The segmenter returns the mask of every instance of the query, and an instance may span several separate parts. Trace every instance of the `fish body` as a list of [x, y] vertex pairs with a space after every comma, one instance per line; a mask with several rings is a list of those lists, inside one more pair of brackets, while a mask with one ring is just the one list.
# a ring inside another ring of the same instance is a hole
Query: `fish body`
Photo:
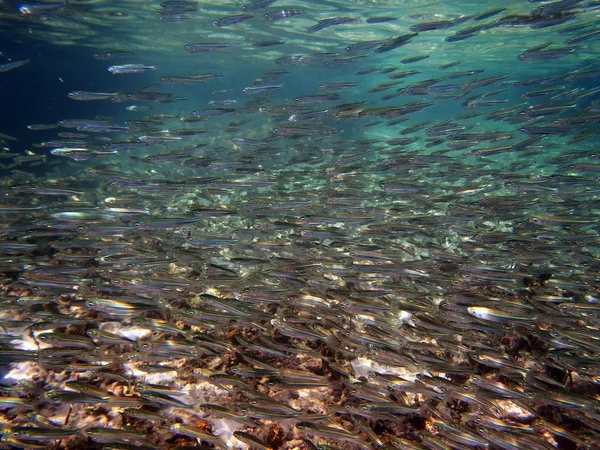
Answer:
[[147, 72], [156, 69], [156, 66], [152, 65], [134, 64], [125, 64], [123, 65], [114, 65], [108, 67], [108, 71], [114, 74], [131, 74]]
[[33, 3], [21, 4], [19, 7], [19, 11], [22, 15], [27, 16], [34, 15], [51, 13], [57, 11], [66, 6], [66, 2], [51, 2], [47, 3]]
[[8, 63], [0, 64], [0, 73], [2, 73], [10, 71], [21, 67], [31, 62], [30, 58], [25, 60], [15, 61]]
[[213, 22], [213, 25], [218, 28], [224, 27], [240, 23], [245, 21], [254, 17], [253, 15], [249, 14], [240, 14], [236, 15], [224, 17]]
[[358, 19], [353, 18], [349, 17], [335, 17], [337, 18], [332, 18], [320, 20], [318, 23], [306, 29], [306, 33], [311, 34], [322, 30], [329, 27], [337, 25], [349, 24], [358, 23]]

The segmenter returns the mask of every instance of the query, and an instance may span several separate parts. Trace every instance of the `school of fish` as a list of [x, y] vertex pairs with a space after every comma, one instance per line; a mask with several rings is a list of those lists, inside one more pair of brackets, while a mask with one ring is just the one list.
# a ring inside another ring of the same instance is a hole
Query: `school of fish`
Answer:
[[[90, 59], [77, 62], [83, 71], [102, 66], [101, 82], [73, 85], [61, 74], [69, 101], [80, 106], [78, 116], [27, 125], [37, 144], [23, 151], [10, 129], [0, 128], [0, 219], [0, 449], [172, 449], [177, 448], [324, 449], [600, 449], [600, 56], [600, 0], [473, 2], [299, 0], [120, 2], [75, 0], [61, 2], [0, 2], [0, 28], [11, 38], [86, 49]], [[29, 55], [0, 55], [0, 77], [36, 69], [35, 50]]]

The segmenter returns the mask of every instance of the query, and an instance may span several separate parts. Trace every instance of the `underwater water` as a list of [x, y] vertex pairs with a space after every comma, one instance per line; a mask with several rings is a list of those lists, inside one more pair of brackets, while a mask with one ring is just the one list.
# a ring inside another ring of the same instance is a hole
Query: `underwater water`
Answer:
[[600, 2], [589, 0], [527, 1], [339, 1], [77, 1], [26, 3], [0, 0], [0, 384], [0, 448], [104, 449], [239, 448], [274, 449], [598, 449], [600, 445], [600, 201], [599, 176], [600, 84]]

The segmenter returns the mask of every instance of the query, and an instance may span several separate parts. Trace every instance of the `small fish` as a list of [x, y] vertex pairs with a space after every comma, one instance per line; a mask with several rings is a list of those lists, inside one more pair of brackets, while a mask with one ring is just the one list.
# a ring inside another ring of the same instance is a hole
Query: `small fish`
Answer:
[[600, 35], [600, 30], [596, 30], [591, 32], [585, 33], [568, 39], [563, 43], [568, 46], [569, 46], [586, 40], [594, 38], [599, 35]]
[[294, 98], [294, 102], [300, 104], [318, 104], [336, 100], [340, 99], [340, 94], [332, 94], [310, 95], [299, 97]]
[[0, 409], [18, 409], [22, 410], [23, 408], [30, 409], [32, 405], [23, 398], [17, 397], [0, 397]]
[[445, 20], [447, 21], [442, 21], [423, 23], [411, 26], [409, 31], [417, 32], [421, 32], [442, 29], [446, 29], [454, 26], [458, 23], [453, 20]]
[[83, 222], [90, 223], [94, 222], [113, 221], [116, 219], [113, 216], [105, 214], [95, 212], [73, 211], [67, 211], [63, 212], [57, 212], [52, 214], [51, 216], [56, 219], [61, 221], [72, 222]]
[[105, 60], [122, 59], [127, 58], [133, 56], [133, 52], [111, 51], [106, 51], [104, 52], [99, 52], [94, 54], [94, 59], [99, 60]]
[[575, 47], [564, 47], [560, 48], [544, 50], [528, 51], [518, 56], [519, 60], [524, 62], [539, 61], [553, 60], [562, 58], [574, 53], [578, 49]]
[[9, 63], [1, 64], [0, 67], [0, 73], [2, 73], [10, 71], [21, 67], [31, 62], [30, 58], [25, 60], [16, 61]]
[[227, 449], [220, 441], [218, 437], [207, 433], [202, 429], [192, 426], [185, 425], [180, 423], [176, 423], [170, 426], [170, 431], [174, 433], [179, 434], [190, 437], [196, 439], [204, 440], [212, 444], [216, 447]]
[[421, 56], [416, 56], [402, 59], [400, 62], [403, 64], [408, 64], [416, 62], [429, 58], [429, 55], [423, 55]]
[[7, 430], [7, 434], [18, 439], [23, 439], [36, 441], [45, 440], [60, 440], [80, 433], [80, 430], [75, 429], [55, 428], [30, 427], [24, 426], [16, 426]]
[[372, 41], [361, 42], [356, 44], [352, 44], [345, 47], [345, 50], [350, 53], [353, 53], [367, 51], [378, 47], [382, 45], [385, 41], [376, 40]]
[[583, 227], [596, 224], [595, 220], [590, 220], [580, 219], [576, 217], [562, 216], [534, 216], [530, 218], [530, 222], [540, 226], [551, 227], [557, 227], [561, 226], [570, 227]]
[[258, 41], [254, 42], [253, 46], [259, 48], [266, 47], [270, 47], [278, 45], [284, 44], [284, 41], [278, 40], [266, 40], [264, 41]]
[[366, 20], [366, 23], [372, 24], [379, 23], [384, 23], [396, 20], [397, 19], [396, 17], [386, 16], [373, 16], [375, 17], [371, 17]]
[[278, 0], [258, 0], [242, 6], [242, 11], [246, 12], [246, 13], [255, 11], [269, 6], [276, 2]]
[[412, 33], [400, 36], [395, 38], [391, 38], [386, 41], [380, 46], [375, 49], [375, 53], [382, 53], [390, 51], [408, 43], [414, 37], [418, 35], [418, 33]]
[[61, 189], [42, 186], [15, 186], [10, 188], [16, 192], [26, 192], [38, 195], [63, 196], [78, 196], [86, 194], [82, 191], [76, 191], [65, 189]]
[[330, 83], [324, 84], [319, 87], [319, 89], [326, 91], [333, 91], [344, 90], [359, 86], [358, 85], [358, 83], [352, 82], [337, 82], [333, 83]]
[[147, 72], [156, 69], [156, 66], [152, 65], [134, 64], [126, 64], [124, 65], [114, 65], [108, 67], [108, 71], [114, 74], [130, 74]]
[[204, 119], [210, 117], [218, 116], [235, 112], [235, 109], [225, 108], [210, 108], [208, 109], [204, 109], [193, 111], [191, 115], [199, 119]]
[[260, 140], [257, 140], [245, 138], [232, 138], [231, 141], [233, 144], [241, 147], [248, 146], [259, 146], [264, 145], [264, 142]]
[[95, 404], [107, 402], [107, 398], [101, 398], [96, 395], [85, 394], [77, 392], [69, 391], [53, 390], [45, 392], [43, 397], [47, 400], [51, 402], [57, 403], [78, 404]]
[[23, 4], [19, 6], [19, 12], [23, 15], [33, 15], [50, 13], [58, 10], [66, 6], [66, 2], [51, 2], [49, 3], [35, 3]]
[[224, 99], [222, 100], [212, 100], [207, 103], [210, 105], [225, 106], [229, 106], [234, 105], [238, 102], [234, 99]]
[[358, 19], [347, 17], [337, 17], [335, 18], [330, 18], [321, 20], [316, 24], [310, 27], [306, 28], [306, 33], [311, 34], [322, 30], [331, 26], [358, 23]]
[[98, 100], [109, 100], [117, 96], [118, 93], [92, 92], [94, 91], [74, 91], [67, 94], [68, 98], [75, 100], [83, 101]]
[[92, 395], [97, 397], [100, 399], [108, 399], [114, 395], [110, 392], [100, 388], [91, 384], [80, 382], [81, 381], [70, 380], [65, 383], [65, 386], [71, 389], [78, 391], [83, 394]]
[[233, 436], [237, 439], [246, 444], [251, 448], [254, 448], [262, 450], [274, 450], [262, 441], [257, 438], [249, 433], [241, 431], [234, 431]]
[[461, 63], [461, 61], [456, 61], [448, 63], [439, 66], [438, 68], [441, 70], [445, 70], [449, 68], [453, 67]]
[[128, 111], [137, 112], [144, 112], [149, 111], [153, 108], [151, 108], [147, 106], [135, 105], [131, 105], [124, 108]]
[[305, 14], [301, 11], [287, 10], [283, 10], [281, 11], [274, 12], [272, 13], [268, 13], [264, 15], [264, 19], [270, 21], [275, 21], [282, 20], [302, 15]]
[[150, 441], [147, 438], [145, 434], [136, 430], [131, 430], [118, 428], [98, 427], [91, 427], [84, 430], [85, 434], [95, 441], [101, 443], [111, 442], [125, 440], [132, 440], [152, 445]]
[[45, 333], [37, 335], [37, 339], [45, 343], [61, 347], [68, 347], [83, 348], [91, 350], [95, 349], [96, 346], [92, 340], [85, 336], [81, 336], [72, 334], [67, 334], [55, 332]]
[[107, 331], [98, 329], [90, 329], [87, 333], [89, 337], [98, 341], [102, 343], [111, 344], [120, 344], [137, 346], [137, 342], [135, 341]]
[[329, 426], [311, 422], [300, 422], [296, 424], [296, 428], [303, 430], [308, 430], [317, 436], [325, 438], [337, 439], [350, 442], [366, 449], [370, 448], [367, 444], [363, 442], [359, 435], [353, 434], [341, 428]]
[[213, 22], [213, 25], [218, 28], [228, 26], [239, 23], [243, 22], [254, 17], [253, 15], [247, 14], [239, 14], [241, 15], [236, 15], [224, 17]]
[[192, 43], [184, 45], [185, 50], [191, 53], [198, 53], [209, 52], [222, 49], [229, 47], [229, 44], [219, 43]]
[[247, 87], [242, 90], [242, 93], [246, 95], [256, 95], [282, 88], [284, 84], [278, 84], [280, 85], [275, 85], [257, 86]]
[[502, 8], [498, 8], [486, 11], [482, 13], [477, 14], [473, 16], [472, 15], [472, 20], [477, 21], [486, 19], [494, 16], [506, 10], [506, 8], [500, 7]]
[[218, 418], [223, 418], [243, 421], [247, 419], [245, 415], [237, 413], [221, 405], [208, 403], [204, 403], [199, 405], [199, 406], [204, 412], [209, 413], [211, 417]]

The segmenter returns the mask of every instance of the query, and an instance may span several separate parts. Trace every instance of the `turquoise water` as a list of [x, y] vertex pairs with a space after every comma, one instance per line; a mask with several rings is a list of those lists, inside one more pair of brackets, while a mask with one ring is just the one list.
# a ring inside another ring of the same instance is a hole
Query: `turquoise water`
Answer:
[[599, 3], [593, 2], [390, 1], [300, 2], [134, 2], [0, 3], [0, 65], [2, 200], [0, 353], [4, 393], [0, 401], [2, 444], [8, 448], [173, 448], [197, 445], [262, 448], [596, 448], [598, 440], [598, 239]]

